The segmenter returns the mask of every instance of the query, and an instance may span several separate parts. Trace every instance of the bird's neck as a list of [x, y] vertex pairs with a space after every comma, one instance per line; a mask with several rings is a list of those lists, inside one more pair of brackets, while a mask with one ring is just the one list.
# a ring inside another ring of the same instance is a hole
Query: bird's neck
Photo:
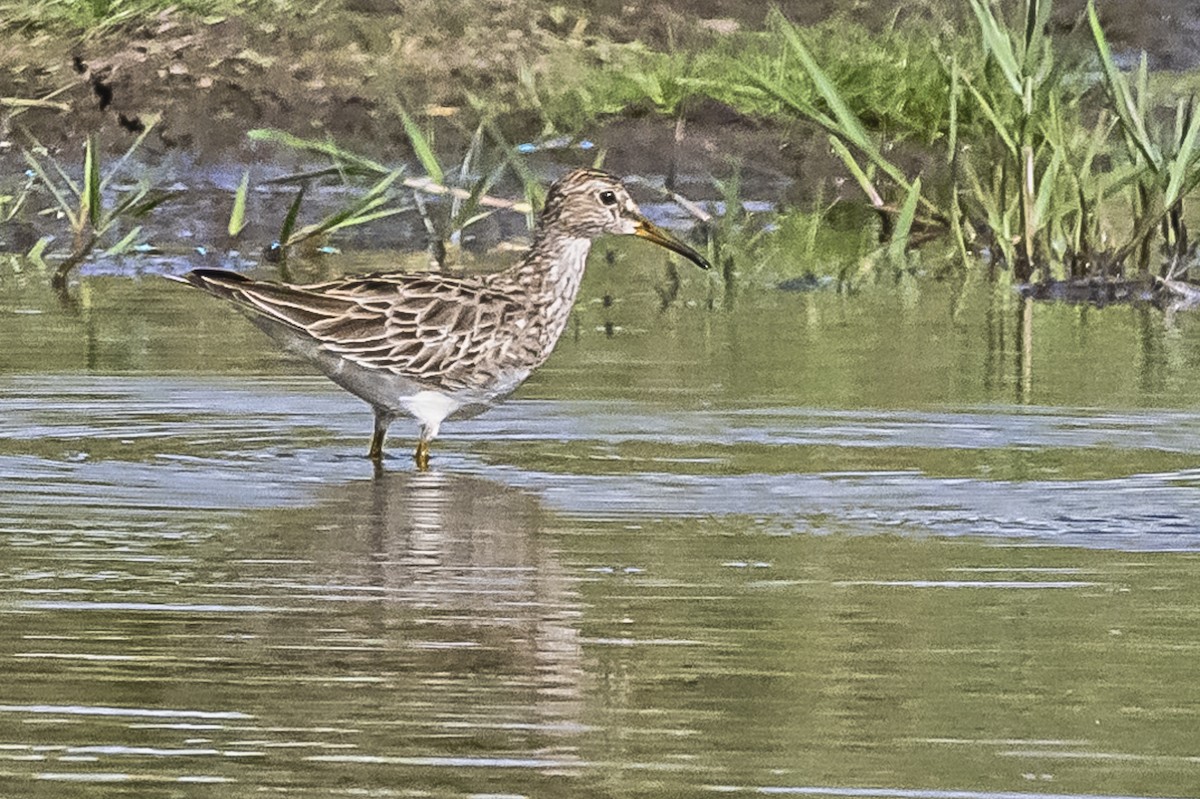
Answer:
[[568, 315], [579, 289], [591, 245], [590, 239], [577, 237], [555, 232], [547, 232], [543, 230], [536, 233], [530, 250], [522, 260], [504, 273], [505, 277], [530, 299], [531, 304], [561, 312], [564, 317]]

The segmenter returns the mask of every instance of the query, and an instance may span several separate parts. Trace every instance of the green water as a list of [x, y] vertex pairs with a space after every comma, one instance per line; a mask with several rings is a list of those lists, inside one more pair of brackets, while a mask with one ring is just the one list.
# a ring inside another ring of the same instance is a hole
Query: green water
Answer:
[[655, 270], [600, 264], [588, 276], [574, 325], [551, 361], [508, 403], [477, 419], [445, 425], [429, 475], [410, 471], [411, 428], [395, 424], [385, 474], [376, 477], [364, 458], [371, 416], [361, 403], [279, 355], [248, 323], [207, 297], [159, 279], [86, 277], [76, 309], [62, 310], [34, 274], [0, 281], [0, 661], [0, 796], [238, 796], [667, 797], [777, 795], [895, 797], [1200, 796], [1200, 319], [1148, 309], [1024, 305], [1004, 287], [873, 287], [855, 296], [742, 291], [733, 309], [706, 310], [721, 290], [689, 274], [675, 303], [660, 312]]

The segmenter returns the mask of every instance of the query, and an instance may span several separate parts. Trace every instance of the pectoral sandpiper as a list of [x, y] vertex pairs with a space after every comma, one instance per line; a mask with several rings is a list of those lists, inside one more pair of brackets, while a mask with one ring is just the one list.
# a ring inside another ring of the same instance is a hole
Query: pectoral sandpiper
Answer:
[[324, 283], [299, 285], [254, 280], [232, 271], [199, 268], [177, 279], [234, 302], [253, 322], [288, 349], [307, 358], [336, 383], [370, 404], [376, 417], [368, 456], [381, 461], [384, 441], [389, 424], [399, 416], [415, 417], [421, 428], [414, 457], [418, 469], [427, 470], [431, 443], [445, 419], [475, 416], [513, 392], [549, 356], [566, 325], [579, 288], [592, 240], [604, 234], [634, 234], [675, 252], [706, 269], [710, 266], [698, 252], [645, 218], [618, 178], [599, 170], [576, 169], [550, 186], [529, 251], [519, 263], [500, 273], [471, 277], [455, 277], [434, 273], [392, 273], [345, 277]]

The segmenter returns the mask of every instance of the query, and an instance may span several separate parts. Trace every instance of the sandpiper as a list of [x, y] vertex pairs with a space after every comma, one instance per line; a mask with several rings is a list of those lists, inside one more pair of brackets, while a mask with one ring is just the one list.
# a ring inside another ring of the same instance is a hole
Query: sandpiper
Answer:
[[399, 416], [413, 416], [421, 426], [414, 458], [418, 469], [428, 469], [430, 446], [445, 419], [474, 417], [514, 391], [551, 353], [569, 319], [593, 239], [605, 234], [636, 235], [669, 249], [707, 270], [709, 263], [691, 247], [647, 220], [618, 178], [601, 170], [575, 169], [550, 186], [528, 253], [516, 265], [495, 274], [461, 277], [432, 273], [384, 273], [344, 277], [324, 283], [298, 285], [256, 280], [228, 270], [198, 269], [174, 278], [234, 302], [252, 321], [286, 348], [308, 359], [333, 381], [372, 406], [375, 419], [368, 457], [380, 462], [388, 426]]

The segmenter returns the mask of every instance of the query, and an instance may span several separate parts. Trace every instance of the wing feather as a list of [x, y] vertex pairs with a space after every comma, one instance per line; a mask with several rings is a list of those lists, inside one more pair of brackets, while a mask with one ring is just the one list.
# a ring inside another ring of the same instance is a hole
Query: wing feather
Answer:
[[509, 337], [503, 335], [506, 320], [520, 313], [521, 301], [476, 279], [415, 275], [374, 275], [299, 286], [255, 280], [225, 270], [195, 270], [184, 277], [188, 282], [235, 303], [251, 313], [282, 324], [326, 350], [368, 369], [386, 371], [447, 390], [484, 385], [505, 353], [511, 351]]

